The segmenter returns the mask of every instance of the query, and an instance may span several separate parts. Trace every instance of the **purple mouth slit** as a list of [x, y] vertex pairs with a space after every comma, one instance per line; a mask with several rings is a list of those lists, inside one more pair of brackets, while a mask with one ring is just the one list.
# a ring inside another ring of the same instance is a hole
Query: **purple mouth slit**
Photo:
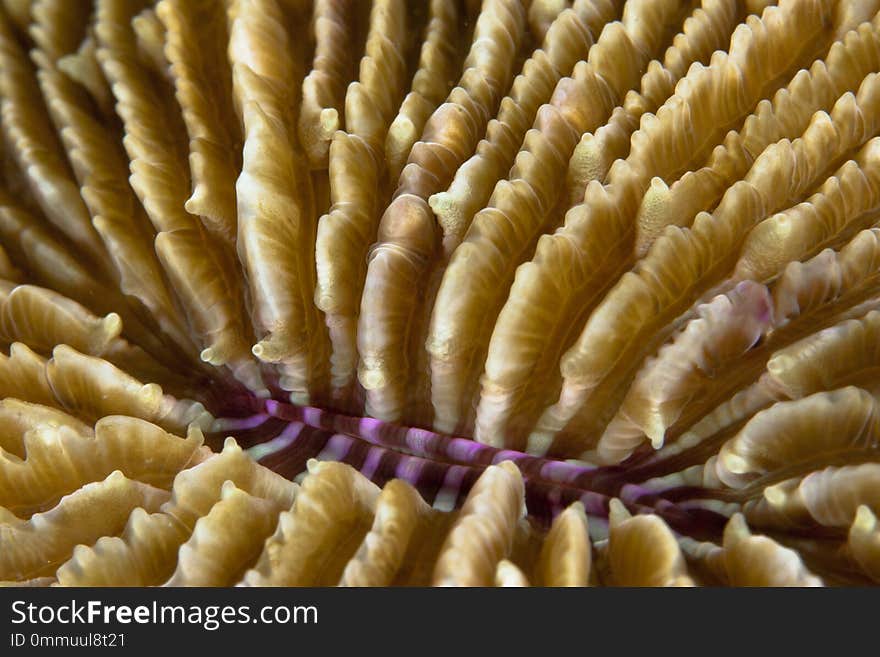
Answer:
[[302, 407], [276, 400], [264, 400], [264, 412], [247, 417], [217, 420], [218, 436], [233, 433], [244, 447], [248, 447], [261, 464], [289, 478], [304, 473], [308, 459], [341, 461], [353, 467], [380, 486], [395, 478], [401, 478], [414, 486], [430, 504], [441, 496], [454, 507], [459, 507], [482, 471], [490, 465], [512, 460], [520, 470], [525, 481], [527, 506], [534, 520], [546, 526], [572, 502], [581, 501], [589, 517], [607, 520], [609, 498], [619, 497], [633, 513], [656, 512], [676, 530], [703, 541], [719, 534], [728, 518], [707, 509], [688, 509], [677, 506], [676, 502], [699, 497], [707, 491], [683, 487], [670, 488], [666, 491], [652, 491], [628, 482], [626, 466], [589, 467], [481, 444], [466, 438], [457, 438], [418, 428], [406, 427], [368, 417], [354, 417], [315, 407]]

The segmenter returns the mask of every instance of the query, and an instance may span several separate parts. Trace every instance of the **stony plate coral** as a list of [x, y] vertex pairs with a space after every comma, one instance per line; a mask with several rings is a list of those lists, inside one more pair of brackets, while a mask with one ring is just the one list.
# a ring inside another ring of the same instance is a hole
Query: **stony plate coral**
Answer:
[[0, 412], [0, 581], [19, 585], [427, 585], [838, 585], [880, 581], [880, 0], [419, 0], [0, 0], [0, 107], [3, 139], [0, 193]]

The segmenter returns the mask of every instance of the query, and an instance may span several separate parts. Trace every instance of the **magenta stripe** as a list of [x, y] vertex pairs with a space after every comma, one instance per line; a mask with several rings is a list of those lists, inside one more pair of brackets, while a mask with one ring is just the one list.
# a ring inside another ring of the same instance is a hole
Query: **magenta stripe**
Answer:
[[310, 426], [347, 434], [374, 444], [430, 459], [475, 466], [496, 463], [506, 460], [513, 460], [523, 472], [543, 480], [591, 489], [594, 475], [602, 468], [593, 468], [534, 456], [514, 450], [502, 450], [464, 438], [457, 438], [418, 428], [409, 428], [371, 418], [358, 418], [333, 413], [312, 407], [299, 407], [269, 399], [266, 403], [267, 412], [282, 419], [302, 421]]
[[265, 413], [260, 413], [251, 416], [239, 418], [218, 418], [211, 428], [212, 432], [217, 433], [228, 431], [237, 431], [253, 429], [261, 425], [269, 419], [270, 415]]
[[649, 491], [637, 485], [625, 485], [623, 469], [618, 467], [596, 468], [529, 455], [519, 451], [499, 449], [467, 439], [448, 436], [420, 428], [409, 428], [371, 418], [346, 416], [314, 407], [298, 407], [288, 403], [269, 400], [264, 403], [267, 413], [282, 420], [304, 423], [325, 442], [318, 458], [345, 462], [360, 470], [381, 486], [394, 477], [402, 478], [416, 487], [426, 500], [447, 500], [456, 506], [461, 503], [472, 485], [487, 465], [507, 460], [515, 462], [523, 474], [529, 515], [545, 523], [574, 501], [582, 501], [589, 516], [606, 517], [610, 497], [622, 495], [627, 506], [634, 513], [654, 512], [663, 517], [673, 529], [696, 536], [704, 536], [719, 529], [726, 519], [719, 514], [705, 510], [690, 511], [661, 497], [668, 491]]

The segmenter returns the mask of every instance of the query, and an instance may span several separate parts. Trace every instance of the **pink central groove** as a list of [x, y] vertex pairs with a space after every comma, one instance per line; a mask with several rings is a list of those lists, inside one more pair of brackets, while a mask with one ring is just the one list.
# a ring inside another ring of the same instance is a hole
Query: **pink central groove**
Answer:
[[257, 400], [252, 407], [257, 412], [241, 417], [219, 419], [215, 426], [217, 433], [232, 431], [243, 446], [252, 448], [260, 463], [291, 479], [301, 473], [310, 458], [347, 462], [380, 486], [395, 477], [408, 481], [430, 502], [441, 508], [452, 508], [462, 503], [472, 485], [487, 466], [507, 460], [513, 461], [522, 471], [530, 517], [544, 525], [572, 502], [581, 501], [588, 515], [604, 524], [607, 519], [609, 500], [618, 496], [633, 513], [658, 513], [674, 530], [699, 538], [716, 537], [728, 518], [718, 513], [687, 505], [687, 501], [706, 496], [704, 490], [680, 487], [658, 492], [627, 480], [627, 468], [619, 466], [591, 467], [478, 443], [470, 439], [446, 435], [421, 428], [403, 426], [368, 417], [351, 416], [311, 406], [299, 406], [275, 399]]

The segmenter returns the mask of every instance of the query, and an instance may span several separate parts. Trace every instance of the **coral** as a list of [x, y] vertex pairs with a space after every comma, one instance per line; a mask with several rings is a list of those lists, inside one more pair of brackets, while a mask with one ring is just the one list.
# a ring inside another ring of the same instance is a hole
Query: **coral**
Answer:
[[811, 586], [880, 583], [880, 3], [876, 0], [371, 0], [3, 0], [0, 10], [0, 579], [7, 585], [139, 586], [527, 586]]

